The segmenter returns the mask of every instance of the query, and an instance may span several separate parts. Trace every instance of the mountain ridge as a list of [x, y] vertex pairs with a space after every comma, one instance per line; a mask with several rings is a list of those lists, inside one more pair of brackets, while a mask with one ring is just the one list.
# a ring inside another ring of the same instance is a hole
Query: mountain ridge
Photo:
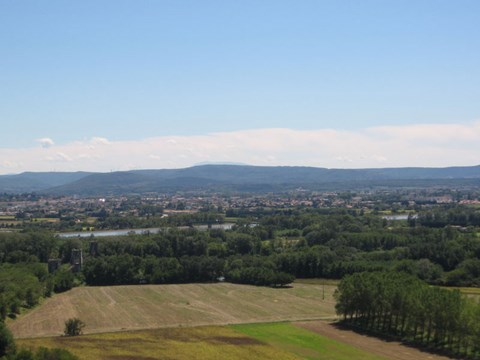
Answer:
[[131, 194], [185, 190], [226, 189], [241, 191], [248, 191], [253, 188], [261, 190], [288, 188], [303, 186], [310, 188], [328, 187], [335, 188], [336, 184], [342, 188], [368, 187], [369, 183], [376, 186], [388, 186], [396, 182], [408, 184], [408, 182], [416, 183], [428, 181], [443, 183], [447, 181], [480, 182], [480, 166], [459, 166], [439, 168], [412, 167], [394, 168], [334, 169], [303, 166], [266, 166], [209, 164], [177, 169], [151, 169], [111, 172], [27, 172], [15, 175], [0, 175], [0, 193], [36, 192], [43, 194], [74, 195], [86, 196], [90, 195]]

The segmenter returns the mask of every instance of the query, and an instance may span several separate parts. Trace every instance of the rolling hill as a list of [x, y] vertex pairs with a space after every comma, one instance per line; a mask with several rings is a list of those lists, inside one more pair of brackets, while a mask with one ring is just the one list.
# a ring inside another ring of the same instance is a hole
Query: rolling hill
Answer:
[[12, 193], [35, 192], [39, 192], [54, 187], [63, 185], [74, 182], [91, 174], [93, 174], [88, 172], [26, 172], [16, 175], [6, 175], [0, 176], [0, 193]]
[[308, 167], [270, 167], [238, 165], [203, 165], [181, 169], [139, 170], [121, 172], [101, 173], [78, 172], [72, 173], [28, 173], [0, 176], [0, 192], [5, 193], [35, 192], [49, 194], [90, 196], [103, 195], [133, 194], [187, 190], [263, 191], [280, 191], [301, 187], [320, 190], [332, 190], [387, 186], [393, 187], [442, 185], [447, 186], [454, 184], [479, 186], [480, 182], [480, 166], [464, 167], [430, 168], [394, 168], [372, 169], [332, 169]]

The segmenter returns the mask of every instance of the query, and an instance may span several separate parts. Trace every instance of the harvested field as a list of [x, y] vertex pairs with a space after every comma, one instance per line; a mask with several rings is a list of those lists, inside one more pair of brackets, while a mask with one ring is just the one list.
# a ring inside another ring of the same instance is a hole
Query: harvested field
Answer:
[[306, 322], [299, 322], [293, 323], [297, 326], [317, 333], [323, 336], [352, 346], [367, 352], [381, 356], [387, 359], [396, 360], [447, 360], [451, 358], [421, 351], [421, 350], [404, 345], [396, 341], [385, 341], [378, 338], [357, 333], [353, 331], [340, 328], [331, 323], [323, 321], [310, 321]]
[[217, 359], [222, 360], [227, 359], [231, 360], [258, 359], [293, 360], [299, 358], [286, 351], [280, 349], [247, 336], [227, 327], [198, 327], [196, 328], [175, 328], [88, 335], [76, 337], [63, 337], [22, 339], [17, 341], [18, 346], [31, 348], [46, 347], [58, 347], [67, 349], [83, 360], [125, 360], [129, 359], [142, 360], [167, 359], [184, 360], [196, 359], [201, 360]]
[[9, 322], [9, 326], [16, 338], [55, 336], [63, 334], [64, 323], [68, 318], [77, 317], [86, 323], [84, 334], [183, 326], [221, 325], [228, 324], [335, 318], [333, 293], [336, 286], [325, 286], [325, 300], [322, 301], [323, 285], [296, 284], [290, 288], [281, 288], [277, 289], [225, 283], [209, 284], [155, 285], [131, 286], [87, 287], [75, 288], [65, 293], [56, 295], [46, 300], [43, 304], [13, 321]]

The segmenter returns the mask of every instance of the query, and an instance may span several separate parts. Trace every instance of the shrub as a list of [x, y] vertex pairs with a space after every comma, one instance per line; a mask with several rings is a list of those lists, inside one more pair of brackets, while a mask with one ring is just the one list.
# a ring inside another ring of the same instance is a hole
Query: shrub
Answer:
[[6, 355], [13, 353], [15, 353], [15, 343], [13, 337], [11, 333], [4, 323], [4, 322], [0, 320], [0, 358]]
[[81, 334], [84, 327], [85, 327], [85, 323], [81, 320], [77, 318], [70, 318], [65, 322], [65, 326], [64, 333], [67, 336], [76, 336]]

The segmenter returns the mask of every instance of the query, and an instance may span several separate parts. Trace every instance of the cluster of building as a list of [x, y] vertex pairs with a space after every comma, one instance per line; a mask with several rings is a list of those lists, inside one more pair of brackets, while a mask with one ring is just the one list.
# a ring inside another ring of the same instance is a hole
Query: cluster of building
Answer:
[[439, 204], [457, 203], [462, 204], [480, 204], [480, 195], [478, 191], [461, 192], [447, 189], [424, 189], [389, 189], [353, 192], [349, 191], [339, 192], [318, 192], [299, 189], [283, 193], [243, 193], [235, 194], [213, 193], [180, 193], [171, 195], [161, 194], [153, 194], [142, 196], [93, 197], [92, 198], [43, 196], [20, 196], [0, 197], [0, 228], [15, 221], [51, 221], [60, 220], [87, 223], [89, 218], [96, 219], [113, 214], [120, 216], [167, 216], [175, 214], [188, 214], [200, 211], [211, 210], [227, 214], [239, 209], [248, 209], [252, 210], [264, 208], [283, 209], [306, 207], [320, 208], [325, 207], [335, 207], [380, 210], [397, 206], [402, 209]]

